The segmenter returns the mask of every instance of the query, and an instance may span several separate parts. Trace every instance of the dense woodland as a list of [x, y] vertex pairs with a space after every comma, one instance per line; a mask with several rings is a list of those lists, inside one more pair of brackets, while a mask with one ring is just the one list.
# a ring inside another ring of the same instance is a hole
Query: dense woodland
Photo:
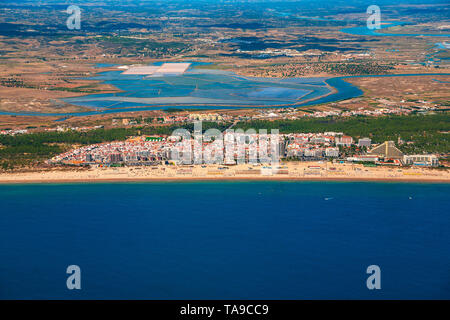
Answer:
[[425, 115], [395, 116], [377, 117], [366, 117], [362, 116], [347, 118], [336, 118], [332, 117], [291, 120], [267, 121], [254, 121], [239, 123], [235, 128], [250, 129], [248, 128], [261, 129], [279, 129], [281, 133], [333, 132], [342, 132], [347, 135], [351, 136], [355, 139], [366, 137], [371, 138], [373, 143], [381, 143], [387, 140], [392, 140], [397, 143], [399, 138], [405, 142], [398, 146], [404, 152], [409, 154], [416, 153], [447, 153], [450, 149], [450, 138], [448, 132], [450, 132], [450, 113], [441, 113], [443, 114]]

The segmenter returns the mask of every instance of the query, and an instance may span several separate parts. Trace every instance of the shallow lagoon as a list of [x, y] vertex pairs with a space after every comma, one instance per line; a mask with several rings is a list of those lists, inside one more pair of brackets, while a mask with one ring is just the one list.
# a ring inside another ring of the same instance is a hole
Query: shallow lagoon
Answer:
[[284, 79], [244, 77], [231, 72], [214, 70], [201, 70], [193, 68], [182, 75], [143, 76], [139, 75], [125, 75], [120, 71], [110, 71], [101, 73], [97, 76], [89, 79], [99, 80], [116, 87], [123, 92], [110, 94], [97, 94], [80, 97], [67, 98], [63, 101], [76, 105], [98, 109], [108, 109], [117, 107], [119, 102], [128, 103], [127, 107], [144, 105], [159, 106], [181, 106], [189, 109], [192, 105], [213, 106], [223, 105], [230, 106], [269, 106], [276, 107], [297, 104], [308, 99], [316, 98], [332, 92], [326, 84], [324, 78], [297, 79], [297, 81], [288, 81]]
[[380, 32], [380, 30], [385, 29], [396, 26], [401, 26], [410, 24], [406, 22], [394, 21], [390, 21], [380, 26], [380, 29], [368, 29], [366, 25], [362, 26], [352, 27], [348, 28], [344, 28], [340, 30], [341, 32], [353, 35], [364, 36], [382, 36], [405, 37], [418, 37], [416, 36], [425, 37], [450, 37], [450, 34], [408, 34], [392, 33]]
[[263, 78], [238, 76], [232, 72], [207, 69], [189, 69], [184, 75], [151, 77], [139, 75], [123, 75], [121, 71], [111, 71], [103, 72], [94, 77], [88, 79], [103, 81], [119, 88], [122, 92], [107, 94], [94, 94], [62, 99], [68, 103], [93, 109], [92, 111], [69, 113], [12, 112], [0, 111], [0, 115], [45, 116], [61, 116], [63, 121], [67, 117], [114, 113], [133, 112], [151, 110], [165, 110], [173, 108], [211, 110], [253, 108], [300, 107], [332, 102], [358, 97], [363, 94], [362, 90], [345, 80], [349, 78], [360, 77], [388, 77], [413, 76], [450, 75], [447, 73], [410, 74], [364, 75], [336, 77], [332, 78], [319, 77], [279, 79], [275, 78]]

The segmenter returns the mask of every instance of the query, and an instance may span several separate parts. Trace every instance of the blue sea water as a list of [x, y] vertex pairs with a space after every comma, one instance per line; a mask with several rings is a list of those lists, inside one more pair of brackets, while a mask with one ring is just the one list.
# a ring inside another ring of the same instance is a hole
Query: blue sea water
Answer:
[[[450, 233], [449, 204], [450, 184], [334, 182], [235, 182], [196, 182], [0, 185], [0, 299], [101, 299], [108, 298], [139, 299], [362, 299], [450, 299]], [[81, 290], [67, 290], [66, 285], [66, 267], [74, 264], [81, 267]], [[381, 290], [366, 289], [367, 267], [374, 264], [381, 267]]]

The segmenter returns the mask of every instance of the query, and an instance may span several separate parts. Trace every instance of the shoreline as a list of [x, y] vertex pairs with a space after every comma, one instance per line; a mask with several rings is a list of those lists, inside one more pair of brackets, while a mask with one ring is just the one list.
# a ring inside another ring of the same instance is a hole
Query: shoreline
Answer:
[[271, 178], [267, 177], [239, 178], [234, 177], [232, 178], [225, 177], [217, 178], [191, 177], [189, 178], [154, 178], [134, 179], [128, 178], [120, 179], [116, 178], [92, 179], [87, 179], [35, 180], [6, 181], [0, 180], [0, 185], [11, 185], [34, 184], [85, 184], [108, 183], [152, 183], [169, 182], [173, 183], [194, 182], [246, 182], [261, 181], [304, 182], [350, 182], [373, 183], [377, 182], [384, 183], [413, 183], [436, 184], [450, 184], [450, 181], [443, 179], [398, 179], [376, 178], [369, 179], [365, 178], [293, 178], [277, 177]]
[[7, 173], [0, 173], [0, 184], [75, 183], [153, 182], [179, 182], [238, 181], [314, 181], [369, 182], [437, 183], [450, 183], [450, 170], [436, 170], [425, 168], [379, 167], [365, 167], [360, 164], [343, 164], [319, 162], [290, 162], [273, 169], [258, 165], [241, 164], [227, 167], [216, 165], [168, 166], [161, 165], [150, 167], [94, 167], [84, 171], [70, 170], [60, 170]]

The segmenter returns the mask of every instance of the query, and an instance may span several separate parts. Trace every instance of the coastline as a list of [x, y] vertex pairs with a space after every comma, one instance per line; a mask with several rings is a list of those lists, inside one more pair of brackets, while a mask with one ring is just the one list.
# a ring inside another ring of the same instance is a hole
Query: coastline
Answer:
[[7, 173], [0, 173], [0, 184], [74, 183], [153, 182], [231, 181], [310, 181], [375, 182], [436, 183], [450, 183], [450, 171], [424, 168], [380, 167], [365, 167], [360, 164], [339, 164], [319, 162], [291, 162], [280, 165], [279, 169], [273, 170], [266, 167], [244, 164], [225, 167], [218, 165], [174, 166], [134, 167], [104, 168], [96, 167], [81, 171], [77, 170], [63, 171], [59, 170]]
[[85, 184], [108, 183], [142, 183], [175, 182], [179, 183], [188, 182], [229, 182], [233, 181], [238, 182], [265, 181], [302, 182], [310, 182], [314, 181], [319, 182], [352, 182], [373, 183], [377, 182], [384, 183], [403, 183], [450, 184], [450, 181], [442, 179], [443, 180], [433, 179], [381, 179], [349, 178], [286, 178], [280, 177], [270, 178], [264, 177], [258, 178], [254, 177], [250, 178], [200, 178], [195, 177], [191, 178], [182, 178], [184, 179], [171, 178], [161, 179], [163, 178], [131, 179], [93, 179], [89, 180], [85, 179], [47, 180], [32, 180], [10, 181], [4, 181], [0, 180], [0, 185], [11, 185], [34, 184], [69, 184], [76, 183]]

